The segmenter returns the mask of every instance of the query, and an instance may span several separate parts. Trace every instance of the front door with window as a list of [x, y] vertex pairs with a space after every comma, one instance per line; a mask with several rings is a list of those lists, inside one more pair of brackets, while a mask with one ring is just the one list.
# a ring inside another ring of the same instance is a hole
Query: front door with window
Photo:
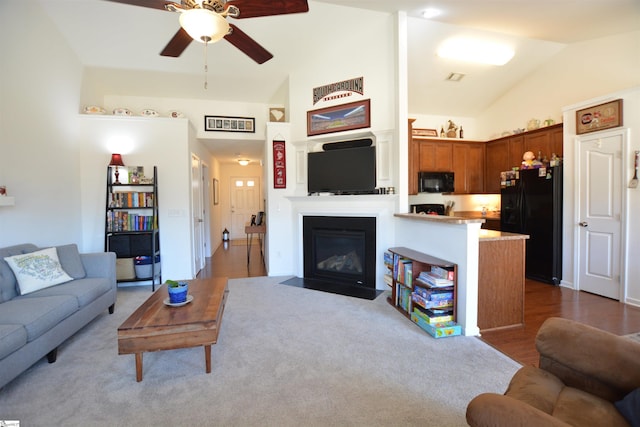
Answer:
[[260, 191], [259, 178], [255, 177], [231, 177], [230, 181], [231, 207], [231, 218], [232, 228], [230, 231], [230, 239], [237, 239], [245, 237], [245, 226], [250, 224], [251, 216], [257, 214], [260, 209]]

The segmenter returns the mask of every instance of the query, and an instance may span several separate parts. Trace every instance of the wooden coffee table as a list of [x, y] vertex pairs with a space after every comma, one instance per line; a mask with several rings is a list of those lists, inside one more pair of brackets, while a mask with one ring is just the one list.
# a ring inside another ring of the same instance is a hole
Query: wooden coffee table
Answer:
[[206, 373], [211, 373], [211, 344], [216, 344], [228, 291], [226, 277], [218, 278], [189, 280], [188, 294], [194, 296], [191, 302], [179, 307], [166, 306], [163, 301], [168, 297], [167, 287], [165, 283], [147, 299], [118, 329], [118, 354], [135, 354], [136, 368], [136, 381], [142, 381], [143, 372], [142, 353], [145, 352], [204, 346]]

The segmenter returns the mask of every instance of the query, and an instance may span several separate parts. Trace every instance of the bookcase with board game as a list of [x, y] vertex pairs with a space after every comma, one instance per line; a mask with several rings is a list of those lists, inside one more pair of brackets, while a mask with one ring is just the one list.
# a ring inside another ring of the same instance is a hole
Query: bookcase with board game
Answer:
[[456, 322], [457, 265], [453, 263], [404, 247], [395, 247], [389, 249], [385, 256], [385, 263], [389, 271], [389, 277], [384, 279], [391, 286], [391, 295], [388, 300], [396, 309], [434, 337], [438, 338], [457, 335], [461, 335], [461, 328]]

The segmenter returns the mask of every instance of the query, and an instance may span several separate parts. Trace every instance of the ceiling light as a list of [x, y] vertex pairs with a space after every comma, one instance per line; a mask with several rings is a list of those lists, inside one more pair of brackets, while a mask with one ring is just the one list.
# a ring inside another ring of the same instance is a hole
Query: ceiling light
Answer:
[[507, 46], [502, 44], [475, 39], [465, 38], [454, 38], [445, 41], [438, 50], [438, 56], [443, 58], [494, 65], [503, 65], [510, 61], [514, 55], [514, 50]]
[[242, 166], [246, 166], [251, 162], [247, 159], [237, 159], [238, 163]]
[[426, 19], [430, 19], [440, 15], [442, 13], [439, 9], [433, 8], [427, 8], [422, 12], [422, 16]]
[[184, 10], [181, 14], [179, 20], [181, 27], [195, 40], [204, 43], [211, 43], [221, 40], [229, 31], [229, 24], [226, 19], [216, 13], [206, 9], [194, 8], [195, 9]]

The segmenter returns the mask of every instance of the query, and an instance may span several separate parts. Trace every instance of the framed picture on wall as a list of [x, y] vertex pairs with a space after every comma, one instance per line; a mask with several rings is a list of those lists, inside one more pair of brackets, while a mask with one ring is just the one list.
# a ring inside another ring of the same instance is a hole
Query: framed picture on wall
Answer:
[[213, 203], [214, 205], [218, 205], [219, 203], [219, 183], [218, 179], [214, 178], [213, 181]]
[[251, 133], [255, 133], [255, 118], [245, 117], [215, 116], [205, 116], [205, 131], [237, 132]]
[[307, 135], [310, 136], [336, 132], [364, 128], [370, 127], [370, 99], [309, 111], [307, 113]]

